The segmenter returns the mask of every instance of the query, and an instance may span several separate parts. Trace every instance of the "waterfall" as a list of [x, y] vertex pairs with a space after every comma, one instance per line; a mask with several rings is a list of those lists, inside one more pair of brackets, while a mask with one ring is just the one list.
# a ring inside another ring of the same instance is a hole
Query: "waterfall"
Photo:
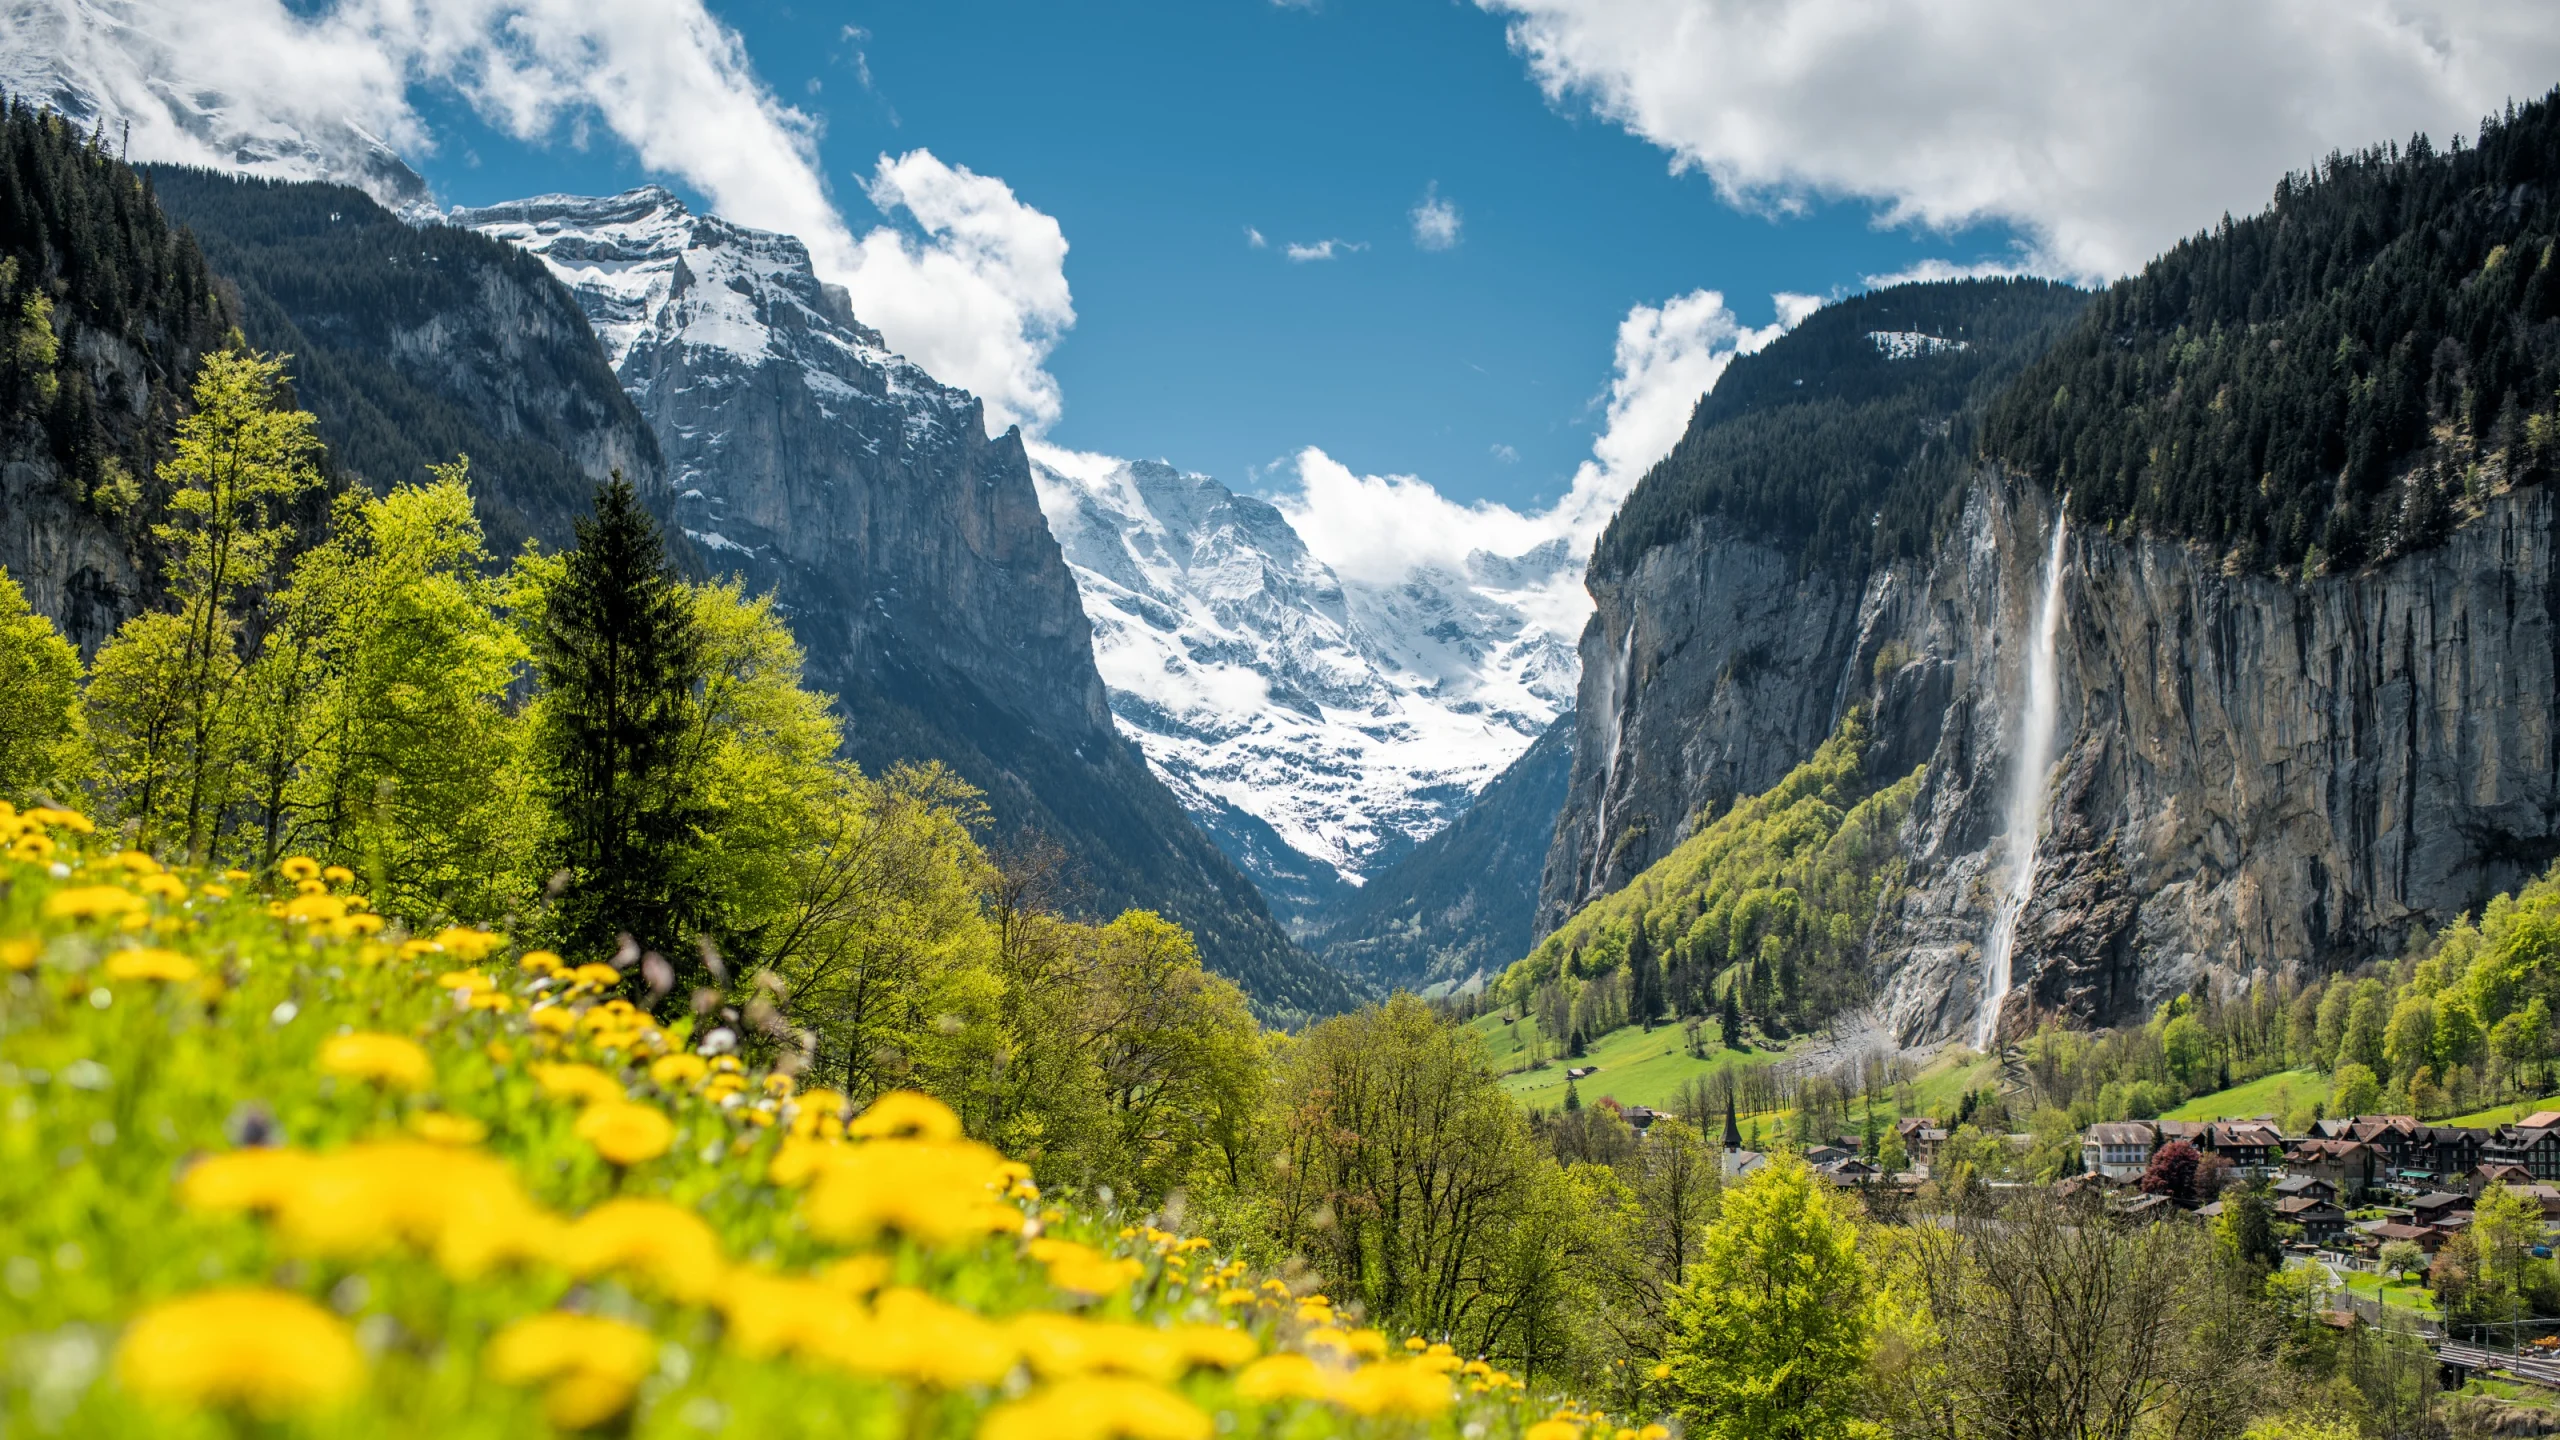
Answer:
[[1993, 1042], [2002, 1001], [2012, 985], [2012, 960], [2017, 923], [2031, 895], [2037, 861], [2039, 831], [2058, 725], [2059, 695], [2056, 648], [2060, 620], [2066, 522], [2062, 506], [2057, 504], [2025, 671], [2025, 710], [2005, 800], [2006, 870], [2000, 903], [1986, 950], [1984, 994], [1974, 1040], [1976, 1049], [1988, 1050]]
[[1615, 666], [1609, 675], [1606, 714], [1608, 738], [1602, 788], [1597, 799], [1596, 836], [1591, 864], [1589, 888], [1594, 894], [1605, 884], [1610, 809], [1614, 796], [1614, 780], [1622, 749], [1624, 720], [1623, 713], [1631, 668], [1635, 617], [1629, 614], [1627, 632]]

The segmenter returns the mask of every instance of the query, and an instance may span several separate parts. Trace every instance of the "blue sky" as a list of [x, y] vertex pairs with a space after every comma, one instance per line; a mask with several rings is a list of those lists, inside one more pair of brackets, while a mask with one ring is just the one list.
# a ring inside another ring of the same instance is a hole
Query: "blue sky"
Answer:
[[[948, 164], [999, 177], [1064, 230], [1076, 318], [1048, 359], [1066, 402], [1049, 438], [1068, 447], [1166, 459], [1257, 490], [1282, 484], [1271, 463], [1313, 444], [1358, 472], [1419, 474], [1453, 499], [1551, 500], [1592, 449], [1622, 316], [1700, 288], [1718, 289], [1747, 326], [1770, 322], [1774, 291], [1830, 294], [1934, 256], [1966, 261], [2013, 254], [2008, 226], [1879, 228], [1869, 202], [1825, 203], [1784, 219], [1734, 208], [1703, 173], [1673, 174], [1667, 151], [1540, 91], [1494, 15], [1445, 0], [1335, 0], [1307, 9], [1254, 0], [1103, 1], [1079, 5], [904, 0], [881, 5], [715, 5], [774, 94], [824, 123], [819, 153], [832, 196], [857, 234], [883, 221], [860, 187], [879, 156], [926, 147]], [[439, 143], [420, 163], [445, 200], [482, 204], [540, 190], [607, 191], [659, 177], [699, 201], [682, 179], [653, 174], [607, 129], [561, 130], [530, 144], [490, 128], [456, 100], [419, 97]], [[1458, 243], [1436, 252], [1417, 247], [1410, 213], [1429, 193], [1457, 209]], [[1331, 260], [1291, 262], [1286, 247], [1339, 241]]]

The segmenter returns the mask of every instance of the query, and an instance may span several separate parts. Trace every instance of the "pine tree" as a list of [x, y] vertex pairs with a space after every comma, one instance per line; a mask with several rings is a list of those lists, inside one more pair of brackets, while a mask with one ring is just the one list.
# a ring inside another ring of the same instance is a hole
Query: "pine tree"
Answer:
[[1742, 1049], [1743, 1033], [1743, 1019], [1736, 993], [1739, 977], [1727, 985], [1723, 992], [1719, 1016], [1720, 1040], [1726, 1050]]
[[1635, 1017], [1648, 1032], [1662, 1008], [1662, 973], [1650, 934], [1650, 927], [1639, 917], [1630, 936], [1627, 960]]
[[668, 565], [659, 529], [618, 472], [596, 495], [594, 515], [577, 523], [577, 542], [541, 596], [530, 642], [543, 686], [534, 744], [538, 784], [551, 809], [543, 856], [558, 896], [550, 927], [558, 947], [586, 960], [613, 954], [622, 933], [668, 956], [690, 980], [700, 963], [689, 959], [705, 905], [692, 890], [686, 859], [701, 804], [683, 754], [693, 694], [702, 666], [702, 647], [689, 596]]

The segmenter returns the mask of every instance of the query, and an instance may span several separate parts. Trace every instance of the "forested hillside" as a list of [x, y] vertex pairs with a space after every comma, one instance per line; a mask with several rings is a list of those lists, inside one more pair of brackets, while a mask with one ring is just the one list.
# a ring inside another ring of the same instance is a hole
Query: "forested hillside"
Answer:
[[426, 466], [468, 454], [477, 480], [473, 494], [495, 551], [510, 555], [529, 537], [562, 546], [595, 484], [620, 469], [662, 515], [670, 509], [657, 442], [616, 379], [576, 302], [536, 259], [458, 226], [411, 226], [353, 187], [250, 179], [160, 165], [143, 171], [172, 222], [190, 230], [238, 308], [238, 323], [250, 345], [289, 356], [297, 401], [316, 415], [334, 472], [375, 491], [420, 479]]
[[50, 114], [9, 99], [0, 121], [0, 475], [0, 560], [84, 648], [96, 645], [158, 582], [141, 543], [166, 498], [157, 474], [198, 353], [220, 342], [231, 320], [194, 240], [172, 229], [148, 187], [85, 136]]
[[2560, 105], [2549, 97], [2488, 122], [2473, 145], [2458, 134], [2441, 153], [2424, 138], [2340, 156], [2278, 183], [2270, 209], [2197, 235], [2101, 295], [2081, 324], [2005, 391], [1985, 423], [1984, 452], [2069, 495], [2076, 519], [2129, 523], [2208, 544], [2245, 570], [2346, 569], [2432, 544], [2492, 491], [2541, 479], [2560, 458], [2560, 281]]
[[1706, 515], [1720, 515], [1748, 533], [1777, 539], [1808, 563], [1860, 571], [1873, 561], [1918, 555], [1928, 548], [1976, 453], [1979, 407], [2063, 329], [2088, 301], [2084, 292], [2037, 279], [1913, 283], [1858, 295], [1825, 306], [1761, 352], [1736, 359], [1695, 409], [1681, 442], [1632, 491], [1595, 549], [1595, 573], [1623, 573], [1648, 549], [1673, 541]]

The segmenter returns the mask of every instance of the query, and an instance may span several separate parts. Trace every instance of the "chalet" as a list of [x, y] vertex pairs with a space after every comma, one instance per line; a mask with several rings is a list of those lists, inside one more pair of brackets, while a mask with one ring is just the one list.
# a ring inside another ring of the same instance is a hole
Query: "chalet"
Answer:
[[1917, 1130], [1905, 1139], [1907, 1150], [1913, 1171], [1923, 1175], [1929, 1174], [1932, 1161], [1951, 1133], [1943, 1128], [1931, 1127]]
[[2346, 1230], [2346, 1214], [2335, 1204], [2327, 1200], [2306, 1196], [2280, 1198], [2275, 1205], [2278, 1221], [2300, 1226], [2305, 1239], [2315, 1244], [2324, 1245], [2332, 1243]]
[[2328, 1185], [2339, 1204], [2357, 1204], [2387, 1172], [2380, 1155], [2369, 1143], [2343, 1138], [2315, 1138], [2298, 1141], [2287, 1152], [2284, 1163], [2287, 1176], [2322, 1180]]
[[2338, 1200], [2337, 1188], [2328, 1181], [2314, 1176], [2288, 1174], [2275, 1181], [2271, 1188], [2277, 1199], [2308, 1198], [2334, 1203]]
[[2239, 1122], [2206, 1124], [2192, 1143], [2206, 1153], [2218, 1156], [2230, 1164], [2237, 1177], [2245, 1181], [2264, 1178], [2275, 1173], [2283, 1163], [2284, 1153], [2283, 1139], [2275, 1126], [2261, 1122]]
[[2403, 1163], [2405, 1168], [2424, 1168], [2436, 1176], [2450, 1179], [2464, 1175], [2481, 1162], [2484, 1149], [2494, 1139], [2494, 1132], [2481, 1128], [2446, 1125], [2418, 1125], [2412, 1130]]
[[1822, 1169], [1852, 1157], [1851, 1151], [1828, 1145], [1817, 1145], [1802, 1152], [1801, 1157], [1808, 1166], [1817, 1169]]
[[2534, 1183], [2531, 1173], [2524, 1166], [2511, 1163], [2485, 1162], [2474, 1167], [2466, 1178], [2468, 1192], [2475, 1201], [2490, 1185], [2506, 1185], [2512, 1187], [2528, 1186]]
[[2407, 1205], [2414, 1223], [2433, 1226], [2439, 1225], [2457, 1213], [2468, 1213], [2473, 1206], [2470, 1196], [2439, 1192], [2433, 1192], [2411, 1199]]
[[1745, 1178], [1761, 1169], [1766, 1164], [1766, 1156], [1760, 1152], [1738, 1149], [1723, 1151], [1722, 1171], [1724, 1180], [1728, 1183]]
[[2374, 1173], [2377, 1178], [2418, 1163], [2411, 1153], [2415, 1147], [2414, 1132], [2419, 1128], [2416, 1119], [2406, 1116], [2383, 1115], [2347, 1117], [2314, 1122], [2311, 1138], [2350, 1141], [2370, 1146], [2378, 1158]]
[[2483, 1163], [2521, 1166], [2538, 1182], [2560, 1181], [2560, 1112], [2539, 1112], [2518, 1123], [2500, 1128], [2490, 1142], [2483, 1147], [2478, 1158]]
[[1880, 1178], [1881, 1173], [1877, 1167], [1865, 1160], [1852, 1156], [1840, 1160], [1817, 1166], [1815, 1170], [1837, 1186], [1855, 1186], [1867, 1184]]
[[2426, 1254], [2433, 1255], [2446, 1237], [2445, 1233], [2430, 1226], [2408, 1224], [2395, 1221], [2384, 1221], [2361, 1228], [2375, 1246], [2405, 1241], [2415, 1244]]
[[2146, 1171], [2154, 1145], [2154, 1130], [2149, 1123], [2129, 1121], [2093, 1124], [2083, 1133], [2082, 1166], [2084, 1173], [2119, 1180], [2137, 1179]]

